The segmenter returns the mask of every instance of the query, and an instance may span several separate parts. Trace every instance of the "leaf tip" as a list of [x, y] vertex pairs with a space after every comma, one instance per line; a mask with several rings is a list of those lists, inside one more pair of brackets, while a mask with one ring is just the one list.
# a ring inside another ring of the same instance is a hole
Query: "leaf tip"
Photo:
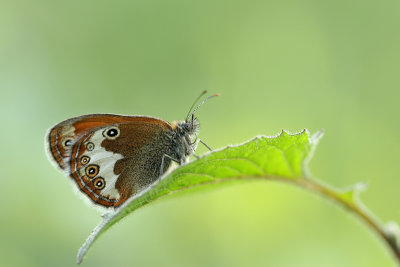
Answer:
[[[310, 137], [310, 142], [312, 143], [316, 143], [323, 137], [325, 130], [326, 129], [321, 129]], [[308, 130], [306, 129], [303, 130], [306, 131], [308, 134]]]
[[79, 265], [82, 263], [83, 256], [81, 252], [81, 249], [79, 249], [76, 261], [76, 264]]
[[86, 243], [89, 241], [86, 241], [84, 245], [82, 245], [78, 251], [77, 257], [76, 260], [77, 265], [80, 265], [82, 263], [83, 259], [87, 252], [91, 244], [92, 243], [88, 244]]
[[395, 247], [399, 252], [400, 250], [400, 231], [399, 226], [396, 222], [390, 221], [385, 226], [384, 230], [386, 235], [389, 239], [389, 240]]

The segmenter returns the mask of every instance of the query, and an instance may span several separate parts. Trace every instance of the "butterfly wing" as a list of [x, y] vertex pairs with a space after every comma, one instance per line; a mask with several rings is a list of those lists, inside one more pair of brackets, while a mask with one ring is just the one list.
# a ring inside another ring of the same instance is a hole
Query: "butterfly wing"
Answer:
[[[140, 116], [127, 116], [95, 114], [73, 118], [60, 123], [51, 129], [48, 136], [49, 150], [52, 157], [61, 169], [65, 170], [75, 181], [78, 187], [95, 203], [106, 207], [113, 206], [120, 206], [127, 198], [158, 178], [162, 160], [173, 134], [174, 126], [167, 122], [156, 118]], [[165, 165], [169, 165], [169, 160]]]

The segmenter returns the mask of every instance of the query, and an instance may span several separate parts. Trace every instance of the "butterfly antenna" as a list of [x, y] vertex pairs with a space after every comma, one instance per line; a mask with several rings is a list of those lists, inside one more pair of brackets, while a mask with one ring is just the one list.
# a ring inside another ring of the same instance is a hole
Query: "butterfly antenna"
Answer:
[[214, 94], [210, 96], [209, 96], [200, 103], [188, 116], [189, 118], [189, 116], [194, 114], [200, 106], [201, 106], [207, 101], [212, 98], [221, 95], [217, 93], [218, 94]]
[[188, 113], [186, 117], [186, 121], [187, 121], [190, 115], [193, 108], [200, 98], [207, 93], [207, 90], [204, 90], [196, 99], [193, 103], [188, 112]]

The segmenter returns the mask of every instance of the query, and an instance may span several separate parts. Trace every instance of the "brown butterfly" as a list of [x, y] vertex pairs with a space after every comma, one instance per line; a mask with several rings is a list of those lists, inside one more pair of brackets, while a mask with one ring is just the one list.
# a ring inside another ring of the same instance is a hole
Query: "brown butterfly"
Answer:
[[193, 154], [199, 141], [211, 150], [205, 143], [196, 139], [199, 128], [198, 120], [194, 116], [194, 112], [209, 99], [217, 95], [211, 95], [204, 100], [192, 111], [195, 104], [206, 92], [205, 90], [196, 100], [191, 107], [185, 120], [171, 123], [158, 118], [143, 116], [126, 116], [110, 114], [92, 114], [71, 118], [60, 123], [49, 130], [46, 139], [52, 160], [75, 181], [80, 190], [90, 198], [94, 203], [104, 207], [118, 207], [130, 197], [148, 186], [160, 177], [169, 167], [173, 161], [179, 164], [184, 163], [189, 156]]

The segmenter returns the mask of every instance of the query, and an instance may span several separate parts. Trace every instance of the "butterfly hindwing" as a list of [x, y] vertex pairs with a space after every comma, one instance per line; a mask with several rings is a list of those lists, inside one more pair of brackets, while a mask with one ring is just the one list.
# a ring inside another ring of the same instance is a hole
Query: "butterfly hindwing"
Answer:
[[[73, 118], [62, 122], [51, 129], [48, 138], [50, 152], [53, 158], [63, 170], [66, 170], [75, 181], [78, 187], [95, 203], [106, 207], [120, 205], [130, 196], [156, 179], [160, 171], [161, 161], [167, 147], [169, 135], [173, 130], [173, 125], [165, 121], [155, 118], [140, 116], [127, 116], [94, 114]], [[170, 163], [166, 161], [165, 168]]]
[[74, 179], [81, 190], [94, 202], [104, 206], [113, 206], [117, 203], [121, 196], [114, 186], [117, 180], [119, 175], [114, 173], [114, 167], [117, 161], [123, 158], [123, 155], [105, 150], [106, 149], [100, 145], [105, 139], [102, 133], [106, 127], [104, 127], [83, 135], [74, 145], [72, 150], [70, 162], [70, 176]]

